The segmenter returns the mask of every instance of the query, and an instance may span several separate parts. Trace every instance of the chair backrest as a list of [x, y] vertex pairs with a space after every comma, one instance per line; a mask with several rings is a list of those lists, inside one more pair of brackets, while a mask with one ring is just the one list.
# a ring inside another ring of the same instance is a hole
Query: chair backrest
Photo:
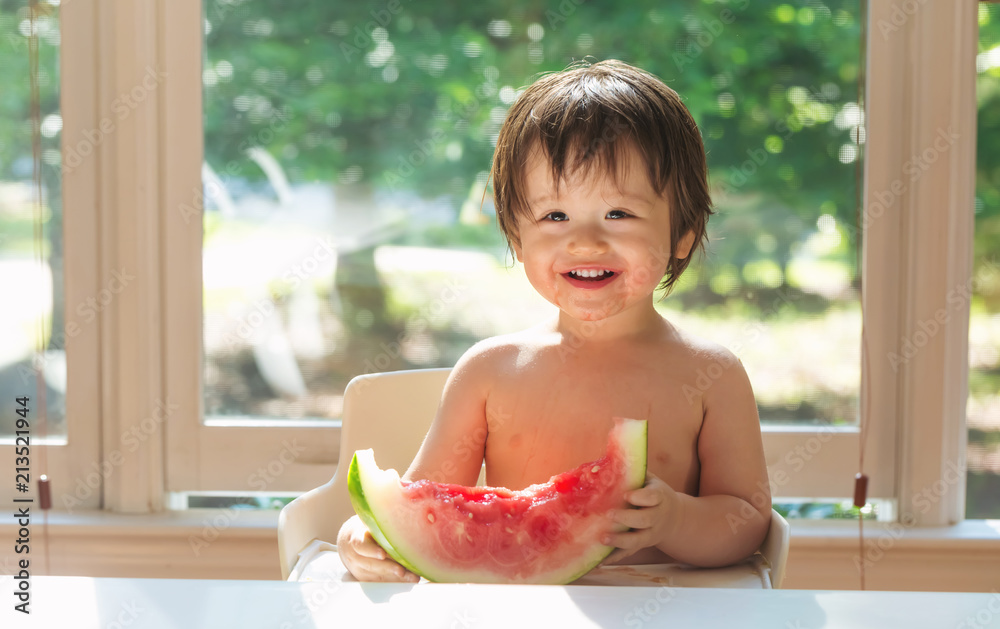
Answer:
[[770, 565], [770, 574], [771, 588], [776, 589], [780, 588], [783, 580], [789, 551], [790, 537], [790, 528], [788, 522], [776, 511], [772, 508], [770, 527], [767, 535], [759, 551]]
[[342, 524], [354, 514], [347, 487], [347, 470], [354, 452], [359, 449], [374, 448], [379, 466], [384, 469], [394, 468], [402, 475], [411, 463], [436, 414], [444, 385], [450, 370], [445, 368], [370, 374], [356, 377], [346, 387], [344, 399], [338, 466], [333, 478], [327, 483], [302, 495], [283, 508], [279, 516], [278, 533], [279, 554], [283, 580], [287, 577], [295, 563], [298, 553], [315, 539], [334, 542]]

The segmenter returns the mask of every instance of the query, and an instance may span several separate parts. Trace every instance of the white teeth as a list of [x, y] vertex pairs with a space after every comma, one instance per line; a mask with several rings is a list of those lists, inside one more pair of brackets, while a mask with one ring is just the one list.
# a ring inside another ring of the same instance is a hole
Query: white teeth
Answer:
[[613, 272], [608, 270], [602, 270], [586, 269], [584, 270], [578, 270], [570, 271], [570, 274], [578, 277], [587, 278], [594, 278], [602, 276], [606, 274], [610, 274]]

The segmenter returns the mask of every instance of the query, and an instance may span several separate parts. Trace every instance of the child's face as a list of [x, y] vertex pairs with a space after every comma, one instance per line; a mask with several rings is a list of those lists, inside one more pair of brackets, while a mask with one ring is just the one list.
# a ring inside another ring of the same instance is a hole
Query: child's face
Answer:
[[[579, 320], [590, 321], [600, 320], [652, 302], [651, 297], [665, 273], [670, 254], [670, 210], [668, 201], [656, 193], [649, 181], [640, 153], [630, 146], [624, 175], [618, 185], [611, 173], [600, 172], [597, 167], [574, 172], [561, 182], [557, 195], [549, 161], [540, 150], [533, 151], [526, 164], [525, 196], [529, 204], [528, 216], [520, 216], [517, 223], [520, 245], [514, 247], [518, 260], [524, 263], [528, 279], [540, 294], [567, 314]], [[691, 250], [692, 235], [681, 239], [674, 256], [684, 259]]]

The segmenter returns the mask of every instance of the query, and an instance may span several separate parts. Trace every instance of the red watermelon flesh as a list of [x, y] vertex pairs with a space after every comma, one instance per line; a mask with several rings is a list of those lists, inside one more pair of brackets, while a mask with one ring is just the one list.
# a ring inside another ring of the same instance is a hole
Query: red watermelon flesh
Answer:
[[624, 492], [644, 484], [646, 465], [646, 421], [615, 420], [606, 456], [555, 476], [547, 482], [516, 491], [500, 487], [471, 487], [425, 481], [403, 482], [394, 470], [378, 470], [371, 450], [356, 451], [349, 473], [349, 485], [353, 506], [375, 538], [392, 557], [412, 571], [435, 582], [566, 583], [583, 576], [614, 549], [599, 542], [601, 535], [610, 529], [606, 512], [624, 505]]

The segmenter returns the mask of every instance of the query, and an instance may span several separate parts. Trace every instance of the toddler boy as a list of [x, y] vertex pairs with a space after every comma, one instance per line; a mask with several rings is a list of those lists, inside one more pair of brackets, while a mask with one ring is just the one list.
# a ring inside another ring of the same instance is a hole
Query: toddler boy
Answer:
[[[704, 149], [697, 126], [677, 94], [652, 75], [619, 61], [605, 61], [543, 76], [516, 99], [500, 132], [491, 175], [499, 224], [534, 289], [560, 309], [557, 316], [530, 329], [481, 341], [461, 358], [450, 375], [434, 423], [404, 478], [475, 485], [484, 459], [487, 485], [520, 489], [604, 455], [613, 416], [648, 420], [648, 473], [645, 486], [625, 495], [632, 508], [610, 512], [607, 544], [618, 547], [606, 562], [661, 563], [673, 560], [700, 566], [723, 566], [752, 555], [767, 534], [770, 514], [768, 480], [755, 401], [742, 364], [728, 350], [680, 331], [654, 309], [656, 288], [671, 289], [703, 242], [711, 209]], [[338, 551], [349, 571], [360, 580], [418, 580], [380, 549], [356, 516], [339, 531]], [[472, 444], [472, 456], [456, 456], [455, 444], [469, 448], [469, 435], [482, 436]], [[707, 387], [697, 373], [719, 374]], [[612, 520], [632, 529], [611, 534]]]

